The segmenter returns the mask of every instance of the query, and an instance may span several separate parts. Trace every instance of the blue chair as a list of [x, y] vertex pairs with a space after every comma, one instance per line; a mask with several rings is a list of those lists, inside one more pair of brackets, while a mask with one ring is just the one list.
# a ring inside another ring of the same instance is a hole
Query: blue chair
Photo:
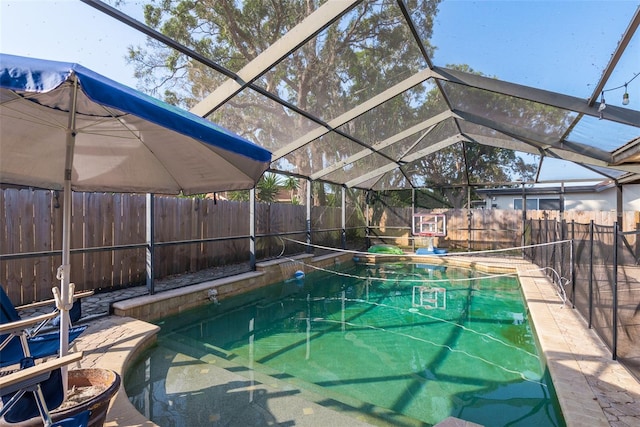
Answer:
[[53, 422], [50, 412], [60, 406], [64, 400], [64, 392], [62, 378], [61, 367], [81, 359], [83, 355], [80, 351], [60, 358], [56, 358], [37, 365], [34, 364], [33, 358], [24, 358], [21, 362], [21, 369], [0, 377], [0, 388], [3, 405], [0, 415], [6, 423], [20, 423], [39, 416], [42, 418], [44, 426], [51, 427], [85, 427], [89, 424], [90, 410], [86, 410], [67, 418]]
[[[42, 358], [53, 356], [59, 352], [59, 330], [44, 332], [40, 331], [46, 323], [58, 315], [57, 311], [23, 320], [1, 286], [0, 287], [0, 368], [16, 364], [25, 357]], [[73, 342], [88, 326], [84, 325], [69, 328], [69, 343]]]

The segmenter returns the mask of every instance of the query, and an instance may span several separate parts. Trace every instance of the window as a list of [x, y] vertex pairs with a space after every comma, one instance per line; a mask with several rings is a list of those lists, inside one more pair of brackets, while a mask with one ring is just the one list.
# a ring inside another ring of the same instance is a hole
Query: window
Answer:
[[[526, 198], [526, 206], [527, 210], [560, 210], [560, 199], [538, 198]], [[522, 198], [515, 198], [513, 203], [514, 209], [518, 210], [522, 210]]]
[[560, 210], [560, 200], [558, 199], [539, 199], [539, 205], [538, 209], [541, 210]]

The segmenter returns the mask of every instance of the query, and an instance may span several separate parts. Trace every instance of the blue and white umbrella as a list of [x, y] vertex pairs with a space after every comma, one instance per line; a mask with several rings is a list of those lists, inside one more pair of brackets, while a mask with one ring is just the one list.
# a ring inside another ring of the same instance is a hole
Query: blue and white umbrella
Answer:
[[191, 194], [252, 188], [270, 164], [270, 152], [207, 120], [118, 83], [76, 64], [0, 54], [0, 183], [64, 190], [64, 206], [61, 281], [58, 299], [61, 312], [61, 355], [67, 354], [68, 309], [72, 297], [69, 282], [71, 191], [132, 192], [170, 194]]

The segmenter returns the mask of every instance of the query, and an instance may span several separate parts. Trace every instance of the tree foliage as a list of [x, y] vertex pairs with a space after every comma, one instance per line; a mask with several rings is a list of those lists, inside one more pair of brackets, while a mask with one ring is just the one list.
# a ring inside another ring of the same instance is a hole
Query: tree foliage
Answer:
[[[280, 176], [276, 174], [267, 172], [259, 180], [256, 185], [256, 200], [263, 203], [272, 203], [277, 201], [277, 196], [280, 190], [286, 188], [286, 182], [283, 182]], [[249, 201], [250, 197], [250, 192], [247, 190], [240, 190], [238, 191], [231, 191], [227, 193], [228, 200], [239, 201]]]
[[[328, 121], [351, 109], [427, 66], [423, 54], [412, 41], [413, 37], [395, 0], [363, 1], [320, 34], [310, 40], [257, 80], [255, 84], [323, 120]], [[237, 72], [323, 4], [321, 0], [151, 0], [145, 7], [145, 20], [148, 25], [196, 51], [229, 70]], [[433, 187], [447, 185], [445, 195], [455, 207], [466, 197], [466, 190], [454, 187], [481, 180], [503, 182], [512, 176], [530, 176], [534, 170], [512, 151], [478, 144], [460, 144], [448, 147], [407, 166], [405, 172], [422, 177], [423, 185]], [[130, 48], [130, 60], [136, 64], [136, 73], [148, 91], [164, 90], [163, 97], [170, 102], [190, 108], [226, 81], [226, 76], [149, 39], [146, 46]], [[278, 149], [319, 125], [248, 88], [210, 115], [212, 120], [269, 149]], [[442, 111], [443, 101], [432, 85], [418, 85], [344, 126], [342, 130], [368, 145], [379, 142]], [[303, 175], [320, 170], [352, 155], [363, 147], [336, 134], [330, 134], [279, 160], [278, 166]], [[429, 42], [439, 1], [406, 0], [406, 4], [428, 55], [434, 52]], [[523, 105], [511, 105], [514, 124], [532, 127], [547, 125], [551, 110], [524, 114]], [[463, 103], [483, 102], [483, 105], [466, 105], [474, 108], [495, 109], [496, 116], [507, 101], [495, 95], [489, 98], [461, 97]], [[352, 167], [365, 173], [380, 166], [381, 156], [368, 156]], [[303, 180], [297, 187], [288, 189], [299, 193], [291, 199], [304, 200], [307, 182]], [[385, 155], [398, 160], [406, 151], [391, 147]], [[324, 186], [314, 186], [315, 200], [325, 201]], [[454, 94], [461, 89], [451, 85], [448, 89]], [[458, 69], [473, 72], [462, 64]]]

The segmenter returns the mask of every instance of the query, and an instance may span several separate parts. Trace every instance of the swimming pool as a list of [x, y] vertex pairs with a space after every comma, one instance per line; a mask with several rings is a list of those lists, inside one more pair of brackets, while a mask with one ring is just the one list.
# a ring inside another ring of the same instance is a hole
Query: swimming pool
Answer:
[[216, 365], [240, 372], [257, 372], [325, 396], [332, 407], [338, 402], [346, 408], [364, 412], [368, 421], [381, 425], [432, 425], [451, 415], [485, 425], [564, 425], [553, 387], [538, 352], [517, 280], [513, 277], [490, 276], [469, 269], [414, 263], [405, 264], [383, 263], [372, 265], [360, 264], [334, 272], [314, 272], [299, 280], [287, 281], [162, 320], [157, 346], [132, 367], [124, 378], [127, 394], [138, 409], [159, 425], [177, 425], [175, 419], [194, 419], [196, 408], [203, 408], [202, 419], [211, 421], [205, 402], [219, 399], [220, 395], [207, 397], [212, 388], [197, 386], [181, 374], [181, 369], [200, 369], [204, 379], [207, 365]]

